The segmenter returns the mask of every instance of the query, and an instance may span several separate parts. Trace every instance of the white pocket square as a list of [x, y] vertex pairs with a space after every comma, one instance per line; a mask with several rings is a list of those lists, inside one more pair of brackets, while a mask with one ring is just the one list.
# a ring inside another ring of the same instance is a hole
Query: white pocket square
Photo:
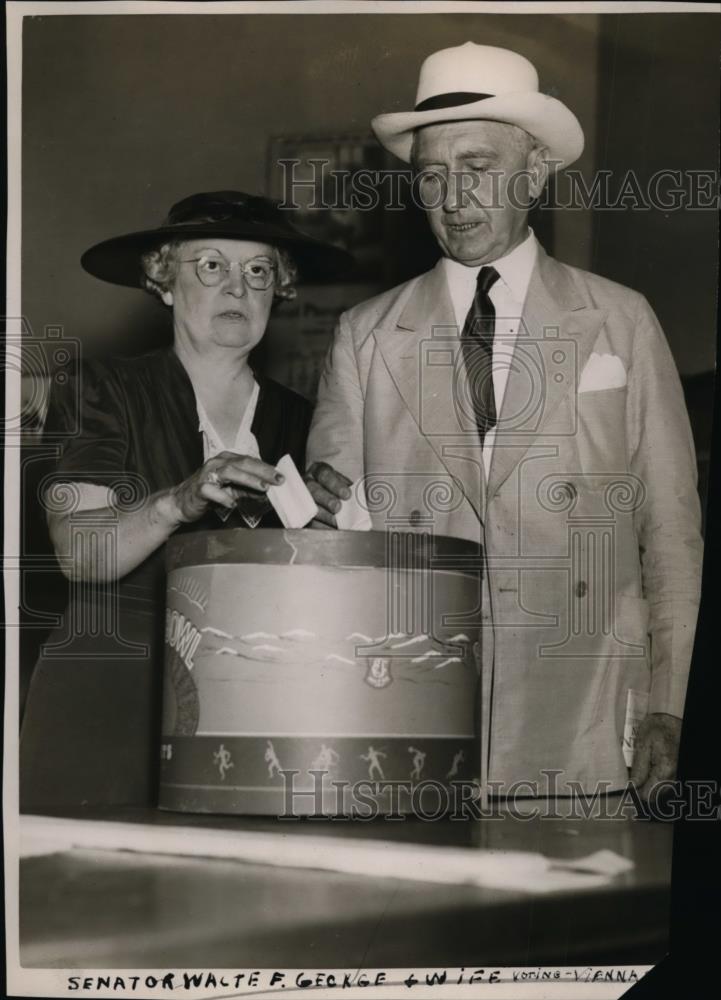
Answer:
[[622, 362], [618, 356], [610, 354], [598, 354], [594, 351], [590, 356], [581, 374], [577, 393], [582, 393], [622, 387], [627, 384], [626, 371]]

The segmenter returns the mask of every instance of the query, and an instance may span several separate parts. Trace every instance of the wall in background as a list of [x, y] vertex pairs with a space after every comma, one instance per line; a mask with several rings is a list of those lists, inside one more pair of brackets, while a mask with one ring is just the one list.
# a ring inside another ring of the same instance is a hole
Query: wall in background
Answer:
[[[620, 179], [632, 168], [644, 192], [656, 171], [719, 171], [719, 53], [721, 49], [721, 26], [717, 15], [662, 15], [613, 15], [601, 17], [600, 78], [596, 169], [610, 170]], [[691, 375], [714, 368], [718, 269], [718, 211], [708, 210], [595, 211], [592, 270], [644, 292], [659, 316], [682, 374]]]
[[[530, 16], [460, 14], [358, 15], [52, 16], [24, 20], [23, 239], [23, 307], [36, 335], [47, 324], [63, 325], [67, 335], [79, 337], [91, 350], [142, 349], [168, 322], [162, 308], [142, 294], [98, 282], [79, 269], [81, 252], [99, 239], [159, 222], [172, 202], [194, 191], [229, 188], [263, 192], [268, 186], [268, 153], [271, 137], [289, 135], [369, 134], [369, 119], [381, 112], [412, 108], [420, 63], [431, 51], [468, 40], [516, 48], [538, 67], [542, 87], [568, 103], [588, 128], [588, 144], [581, 166], [591, 170], [594, 161], [599, 19], [596, 15]], [[386, 284], [396, 283], [427, 264], [429, 248], [423, 223], [399, 220], [388, 235], [388, 259], [397, 263]], [[591, 213], [552, 212], [556, 253], [570, 262], [588, 267], [591, 257]], [[363, 297], [349, 289], [337, 305], [351, 305]]]

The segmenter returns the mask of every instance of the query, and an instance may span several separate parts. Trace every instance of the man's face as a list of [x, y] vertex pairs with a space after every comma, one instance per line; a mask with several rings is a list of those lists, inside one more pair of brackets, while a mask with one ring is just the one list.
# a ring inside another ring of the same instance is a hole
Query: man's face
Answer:
[[506, 254], [526, 238], [528, 204], [541, 193], [547, 174], [541, 150], [532, 148], [531, 137], [515, 126], [489, 121], [462, 121], [432, 125], [418, 130], [415, 137], [413, 162], [418, 172], [418, 189], [432, 230], [445, 256], [469, 266], [483, 265]]

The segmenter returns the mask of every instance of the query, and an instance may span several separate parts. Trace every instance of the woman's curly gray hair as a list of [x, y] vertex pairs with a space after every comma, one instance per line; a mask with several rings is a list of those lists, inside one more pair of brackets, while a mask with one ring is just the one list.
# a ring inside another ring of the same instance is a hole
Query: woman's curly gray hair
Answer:
[[[144, 289], [162, 300], [162, 296], [173, 284], [176, 274], [184, 241], [174, 240], [141, 254], [142, 275], [141, 284]], [[298, 279], [298, 268], [289, 252], [277, 247], [272, 247], [277, 269], [276, 279], [273, 289], [274, 300], [293, 300], [297, 294], [296, 284]]]

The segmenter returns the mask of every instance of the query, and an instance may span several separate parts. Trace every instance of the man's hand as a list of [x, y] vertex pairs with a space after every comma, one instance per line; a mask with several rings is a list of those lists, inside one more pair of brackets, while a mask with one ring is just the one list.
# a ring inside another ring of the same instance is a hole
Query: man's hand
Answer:
[[675, 716], [662, 713], [652, 713], [643, 720], [637, 734], [631, 780], [636, 786], [641, 797], [646, 801], [654, 785], [661, 781], [675, 779], [679, 748], [682, 720]]
[[305, 479], [307, 487], [319, 509], [318, 516], [311, 522], [311, 527], [326, 527], [337, 528], [335, 514], [340, 510], [342, 501], [350, 498], [352, 483], [347, 477], [333, 469], [329, 464], [321, 462], [312, 463], [306, 474]]

